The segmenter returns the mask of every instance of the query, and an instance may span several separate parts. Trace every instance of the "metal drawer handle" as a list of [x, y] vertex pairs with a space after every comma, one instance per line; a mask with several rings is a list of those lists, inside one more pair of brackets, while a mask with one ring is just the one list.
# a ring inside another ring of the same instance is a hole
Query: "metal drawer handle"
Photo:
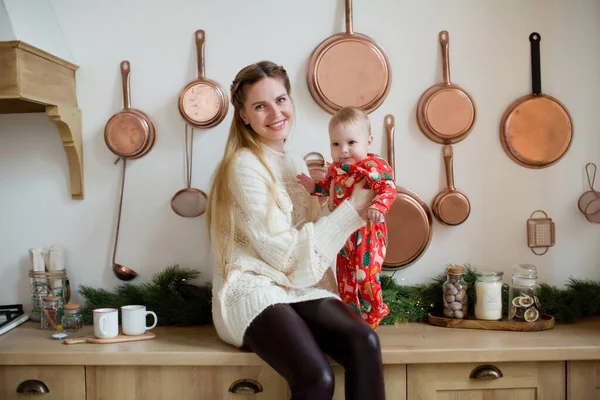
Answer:
[[250, 394], [254, 394], [258, 393], [263, 392], [263, 388], [261, 384], [255, 380], [249, 379], [241, 379], [232, 383], [229, 388], [229, 392], [237, 394], [244, 394], [242, 395]]
[[503, 374], [500, 369], [492, 365], [482, 365], [477, 367], [472, 371], [470, 375], [470, 379], [485, 380], [490, 380], [502, 378]]
[[50, 392], [47, 386], [42, 381], [38, 380], [26, 380], [21, 382], [17, 388], [15, 392], [22, 394], [44, 394]]

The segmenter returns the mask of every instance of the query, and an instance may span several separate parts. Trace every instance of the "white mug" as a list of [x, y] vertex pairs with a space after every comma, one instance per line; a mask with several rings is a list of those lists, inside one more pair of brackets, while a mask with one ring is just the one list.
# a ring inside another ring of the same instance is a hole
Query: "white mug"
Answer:
[[[153, 329], [157, 324], [158, 320], [156, 314], [151, 311], [146, 311], [146, 306], [140, 305], [130, 305], [121, 307], [122, 323], [122, 330], [125, 335], [142, 335], [148, 330]], [[146, 316], [149, 314], [154, 317], [154, 323], [150, 326], [146, 326]]]
[[113, 338], [117, 336], [119, 332], [118, 317], [118, 310], [113, 308], [102, 308], [93, 310], [93, 318], [94, 334], [96, 338]]

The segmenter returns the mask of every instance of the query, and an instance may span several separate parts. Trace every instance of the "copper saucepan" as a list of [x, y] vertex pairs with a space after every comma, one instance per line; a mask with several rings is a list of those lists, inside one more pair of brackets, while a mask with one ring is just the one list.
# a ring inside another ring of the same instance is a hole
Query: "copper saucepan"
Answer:
[[514, 101], [504, 113], [500, 127], [500, 139], [506, 154], [519, 165], [529, 168], [544, 168], [552, 165], [560, 160], [568, 150], [572, 142], [573, 130], [571, 117], [566, 107], [553, 97], [542, 93], [540, 63], [540, 45], [541, 37], [539, 33], [533, 32], [529, 37], [531, 46], [532, 82], [532, 94], [526, 95]]
[[[307, 165], [311, 178], [316, 181], [321, 181], [326, 177], [327, 171], [329, 167], [329, 163], [325, 159], [321, 153], [315, 152], [311, 152], [305, 155], [304, 160]], [[329, 200], [325, 197], [319, 197], [319, 202], [322, 207]], [[315, 157], [317, 158], [310, 158]]]
[[346, 31], [332, 36], [324, 40], [313, 52], [310, 58], [307, 69], [307, 81], [309, 92], [317, 104], [326, 111], [332, 114], [346, 106], [355, 106], [368, 113], [378, 108], [386, 98], [391, 86], [391, 70], [388, 58], [384, 51], [374, 40], [367, 36], [353, 31], [352, 14], [352, 0], [345, 0]]
[[199, 129], [206, 129], [214, 127], [221, 123], [227, 114], [229, 105], [229, 101], [227, 93], [221, 85], [214, 81], [206, 78], [205, 74], [204, 55], [205, 42], [206, 38], [205, 31], [200, 29], [195, 32], [195, 38], [197, 49], [197, 56], [198, 78], [185, 86], [182, 90], [179, 96], [178, 105], [180, 113], [189, 125]]
[[455, 189], [454, 185], [453, 170], [453, 150], [451, 145], [446, 145], [442, 147], [446, 174], [447, 188], [439, 192], [434, 198], [432, 202], [432, 210], [434, 215], [441, 223], [452, 226], [461, 224], [467, 219], [470, 214], [471, 208], [468, 198], [461, 192]]
[[131, 107], [130, 94], [130, 81], [131, 63], [126, 60], [121, 62], [120, 66], [123, 88], [124, 109], [111, 117], [106, 124], [104, 134], [105, 141], [108, 147], [113, 153], [122, 158], [139, 158], [148, 153], [154, 145], [156, 132], [156, 128], [152, 119], [145, 113]]
[[[388, 228], [388, 242], [385, 259], [382, 266], [382, 270], [397, 270], [406, 268], [417, 261], [424, 253], [428, 247], [432, 237], [432, 216], [427, 204], [417, 195], [409, 190], [396, 185], [396, 198], [386, 217], [386, 224]], [[394, 143], [394, 115], [386, 115], [384, 119], [388, 142], [388, 161], [393, 171], [395, 168]], [[394, 170], [394, 179], [397, 184], [398, 179]]]
[[438, 36], [442, 51], [443, 73], [443, 82], [435, 85], [426, 90], [420, 98], [417, 107], [417, 122], [420, 129], [428, 138], [437, 143], [448, 144], [460, 142], [467, 137], [473, 128], [476, 117], [476, 109], [472, 98], [464, 89], [450, 81], [449, 53], [449, 32], [441, 31]]

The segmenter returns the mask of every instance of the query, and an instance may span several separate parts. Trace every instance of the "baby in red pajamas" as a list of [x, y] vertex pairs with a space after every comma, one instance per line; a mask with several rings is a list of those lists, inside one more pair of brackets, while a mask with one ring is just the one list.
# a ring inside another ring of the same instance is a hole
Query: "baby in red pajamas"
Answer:
[[305, 174], [298, 175], [298, 181], [314, 196], [329, 196], [330, 211], [334, 209], [351, 195], [356, 182], [366, 178], [366, 186], [376, 192], [376, 196], [367, 211], [368, 221], [367, 225], [351, 235], [337, 257], [336, 269], [339, 294], [343, 302], [347, 304], [375, 329], [384, 317], [389, 314], [389, 310], [383, 299], [380, 283], [380, 275], [382, 264], [385, 258], [387, 242], [387, 229], [384, 218], [396, 198], [396, 188], [391, 167], [386, 161], [377, 155], [368, 152], [372, 139], [370, 124], [368, 115], [358, 108], [348, 107], [341, 110], [333, 116], [329, 124], [329, 130], [331, 154], [334, 163], [329, 167], [326, 177], [323, 181], [315, 182]]

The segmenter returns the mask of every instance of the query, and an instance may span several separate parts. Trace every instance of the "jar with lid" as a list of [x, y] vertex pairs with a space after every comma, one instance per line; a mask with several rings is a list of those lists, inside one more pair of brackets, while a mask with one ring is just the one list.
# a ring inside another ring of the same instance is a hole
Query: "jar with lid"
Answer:
[[443, 314], [446, 317], [462, 319], [466, 316], [468, 309], [468, 299], [467, 294], [468, 284], [463, 280], [464, 268], [460, 266], [451, 266], [446, 269], [447, 279], [442, 286], [444, 307]]
[[475, 318], [482, 320], [502, 320], [502, 290], [503, 284], [502, 282], [503, 272], [485, 272], [476, 272], [475, 295], [475, 309], [474, 307]]
[[60, 305], [60, 298], [57, 296], [47, 296], [42, 298], [42, 310], [40, 320], [41, 325], [41, 329], [45, 329], [56, 330], [58, 325], [60, 325], [60, 320], [62, 312]]
[[61, 320], [61, 323], [63, 331], [71, 332], [75, 332], [82, 328], [82, 318], [80, 312], [80, 304], [66, 304], [64, 307], [64, 314]]
[[536, 266], [529, 264], [520, 264], [514, 267], [511, 282], [509, 286], [508, 303], [509, 308], [508, 317], [510, 321], [517, 321], [534, 322], [538, 320], [540, 316], [540, 307], [539, 296], [541, 291], [541, 287], [538, 282], [537, 270]]

